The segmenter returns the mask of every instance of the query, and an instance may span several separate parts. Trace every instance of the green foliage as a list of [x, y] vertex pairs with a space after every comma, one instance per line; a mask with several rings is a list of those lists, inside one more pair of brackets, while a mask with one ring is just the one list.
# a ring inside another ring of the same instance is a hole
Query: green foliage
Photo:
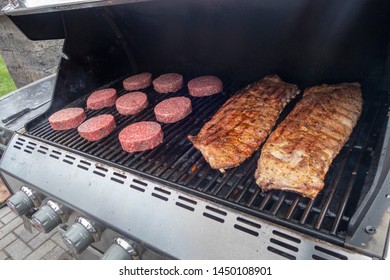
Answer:
[[0, 57], [0, 96], [6, 95], [8, 93], [15, 90], [17, 88], [16, 87], [7, 69], [1, 56]]

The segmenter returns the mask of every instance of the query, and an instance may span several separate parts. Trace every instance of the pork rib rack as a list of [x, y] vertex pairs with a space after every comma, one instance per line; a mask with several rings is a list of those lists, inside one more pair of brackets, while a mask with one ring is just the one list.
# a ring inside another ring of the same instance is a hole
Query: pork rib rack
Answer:
[[256, 182], [263, 190], [278, 189], [293, 191], [313, 200], [324, 187], [324, 178], [333, 160], [348, 139], [361, 114], [362, 108], [362, 97], [359, 83], [343, 83], [334, 85], [320, 85], [305, 90], [303, 97], [287, 117], [270, 136], [262, 148], [261, 154], [255, 174]]
[[287, 103], [299, 93], [299, 89], [294, 85], [286, 83], [277, 76], [265, 76], [261, 81], [255, 82], [247, 86], [233, 95], [203, 127], [198, 135], [188, 137], [195, 147], [201, 152], [205, 159], [213, 169], [218, 169], [224, 172], [224, 170], [238, 166], [246, 159], [252, 155], [265, 140], [274, 126], [281, 112]]

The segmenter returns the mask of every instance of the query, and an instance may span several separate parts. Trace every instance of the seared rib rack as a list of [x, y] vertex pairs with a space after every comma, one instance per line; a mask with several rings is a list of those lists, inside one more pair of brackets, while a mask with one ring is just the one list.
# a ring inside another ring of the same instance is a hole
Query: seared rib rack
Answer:
[[348, 139], [362, 111], [362, 100], [360, 87], [359, 83], [343, 83], [341, 84], [316, 86], [305, 90], [303, 98], [286, 118], [271, 135], [263, 147], [255, 175], [257, 184], [264, 190], [279, 189], [294, 191], [312, 199], [323, 189], [325, 176], [333, 160]]
[[253, 83], [241, 90], [229, 99], [218, 111], [209, 122], [205, 124], [197, 136], [189, 136], [190, 140], [197, 149], [200, 150], [203, 156], [213, 169], [219, 169], [223, 172], [227, 169], [235, 167], [239, 165], [246, 159], [252, 155], [265, 140], [274, 126], [281, 112], [287, 103], [299, 93], [297, 86], [283, 82], [278, 76], [266, 76], [262, 81]]

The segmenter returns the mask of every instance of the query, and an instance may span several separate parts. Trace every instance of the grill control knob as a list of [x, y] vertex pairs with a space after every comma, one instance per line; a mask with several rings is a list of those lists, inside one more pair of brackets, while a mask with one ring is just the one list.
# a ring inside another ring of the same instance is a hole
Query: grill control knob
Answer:
[[71, 251], [75, 254], [79, 254], [83, 252], [91, 243], [96, 242], [100, 240], [100, 235], [94, 223], [82, 217], [78, 217], [75, 223], [69, 227], [69, 228], [62, 236], [65, 243]]
[[132, 245], [128, 242], [120, 237], [115, 237], [114, 242], [101, 258], [103, 260], [130, 260], [139, 259], [139, 257], [136, 251]]
[[7, 205], [11, 210], [11, 211], [18, 215], [22, 215], [26, 213], [35, 207], [38, 207], [40, 202], [35, 192], [31, 189], [25, 186], [22, 186], [20, 191], [17, 192], [9, 198], [8, 197], [7, 203], [6, 201]]
[[60, 224], [66, 222], [67, 216], [62, 205], [51, 200], [48, 200], [44, 206], [43, 206], [36, 212], [32, 215], [31, 220], [32, 225], [40, 231], [46, 233], [50, 232], [50, 231]]

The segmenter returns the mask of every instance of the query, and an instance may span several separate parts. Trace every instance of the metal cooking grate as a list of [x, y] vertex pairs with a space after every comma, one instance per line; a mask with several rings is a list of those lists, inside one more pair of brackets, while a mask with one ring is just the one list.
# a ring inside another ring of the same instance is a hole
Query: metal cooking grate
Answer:
[[[348, 222], [355, 209], [368, 172], [373, 161], [373, 155], [379, 141], [388, 107], [378, 94], [365, 95], [365, 101], [362, 115], [349, 140], [332, 164], [325, 181], [325, 188], [315, 200], [304, 198], [296, 194], [282, 191], [271, 191], [264, 193], [255, 185], [254, 175], [260, 150], [237, 168], [229, 170], [224, 174], [210, 168], [201, 155], [187, 139], [187, 135], [196, 135], [203, 125], [241, 85], [228, 88], [222, 94], [200, 98], [190, 97], [193, 105], [193, 113], [182, 121], [172, 124], [162, 124], [164, 135], [164, 143], [153, 150], [137, 153], [127, 153], [123, 151], [117, 138], [120, 131], [129, 124], [143, 120], [155, 120], [153, 109], [156, 104], [166, 98], [176, 96], [189, 96], [185, 89], [175, 94], [158, 94], [149, 88], [145, 91], [148, 95], [150, 104], [148, 109], [133, 117], [119, 115], [114, 107], [94, 111], [86, 110], [88, 118], [104, 113], [114, 114], [118, 128], [106, 138], [94, 143], [82, 139], [75, 129], [68, 131], [52, 131], [47, 119], [33, 127], [26, 133], [33, 137], [98, 160], [165, 183], [248, 213], [298, 230], [340, 245], [343, 243]], [[68, 105], [85, 107], [87, 95]], [[117, 88], [119, 95], [125, 94], [120, 81], [109, 86]], [[296, 101], [289, 104], [280, 119], [284, 118], [294, 105]]]

